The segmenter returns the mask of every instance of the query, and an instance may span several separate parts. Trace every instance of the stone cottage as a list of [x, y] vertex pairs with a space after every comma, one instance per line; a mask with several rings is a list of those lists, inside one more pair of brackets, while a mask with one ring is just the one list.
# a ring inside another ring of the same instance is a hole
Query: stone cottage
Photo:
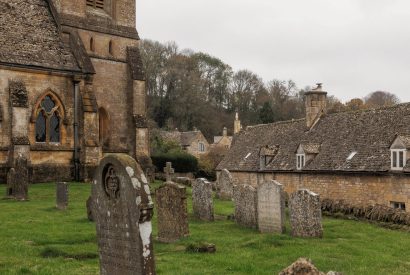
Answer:
[[205, 155], [209, 152], [210, 146], [207, 140], [200, 130], [194, 128], [193, 131], [181, 132], [177, 129], [174, 131], [160, 131], [159, 134], [162, 139], [175, 142], [180, 145], [183, 150], [194, 156], [198, 158], [203, 155]]
[[291, 193], [300, 188], [306, 188], [320, 195], [322, 199], [328, 198], [337, 200], [342, 199], [354, 205], [381, 204], [410, 211], [410, 122], [410, 103], [401, 104], [391, 107], [330, 114], [326, 113], [326, 94], [320, 85], [306, 94], [306, 117], [302, 119], [248, 127], [235, 136], [230, 150], [217, 169], [219, 174], [222, 169], [228, 169], [238, 182], [255, 186], [273, 178], [283, 184], [286, 192]]
[[7, 170], [14, 166], [16, 155], [22, 155], [28, 159], [33, 182], [59, 180], [88, 179], [102, 157], [106, 153], [126, 153], [136, 158], [142, 166], [149, 164], [149, 138], [146, 124], [145, 87], [144, 74], [138, 47], [139, 37], [135, 27], [135, 0], [9, 0], [0, 2], [0, 23], [1, 29], [0, 46], [0, 181], [4, 181]]

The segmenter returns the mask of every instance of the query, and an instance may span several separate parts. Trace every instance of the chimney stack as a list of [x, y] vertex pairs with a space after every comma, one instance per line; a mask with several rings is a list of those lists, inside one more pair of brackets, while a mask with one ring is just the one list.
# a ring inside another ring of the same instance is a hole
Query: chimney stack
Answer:
[[306, 125], [308, 129], [311, 129], [319, 120], [322, 115], [326, 114], [327, 110], [327, 92], [322, 90], [322, 83], [318, 83], [316, 88], [313, 89], [305, 94], [306, 98], [305, 97], [306, 117]]
[[227, 127], [224, 127], [223, 130], [223, 137], [227, 137]]
[[235, 134], [239, 133], [242, 127], [241, 126], [241, 121], [239, 120], [239, 116], [237, 111], [235, 115], [234, 128], [234, 134]]

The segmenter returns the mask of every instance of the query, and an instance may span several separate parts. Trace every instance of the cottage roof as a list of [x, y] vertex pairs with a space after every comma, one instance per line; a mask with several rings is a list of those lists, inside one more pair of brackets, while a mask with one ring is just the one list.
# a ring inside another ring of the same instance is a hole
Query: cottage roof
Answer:
[[187, 146], [191, 145], [194, 141], [199, 139], [204, 142], [206, 141], [206, 140], [201, 131], [197, 130], [199, 131], [190, 131], [184, 132], [174, 131], [170, 132], [164, 131], [160, 131], [160, 135], [163, 139], [175, 141], [183, 146]]
[[[320, 149], [310, 148], [314, 152], [319, 152], [302, 170], [306, 171], [334, 171], [357, 172], [385, 172], [391, 169], [390, 146], [396, 136], [410, 136], [410, 102], [386, 108], [337, 113], [324, 116], [311, 130], [307, 130], [305, 119], [274, 123], [249, 127], [235, 136], [231, 149], [217, 168], [218, 170], [227, 169], [231, 171], [259, 171], [259, 152], [262, 147], [274, 145], [280, 147], [274, 159], [264, 169], [268, 171], [296, 171], [296, 151], [299, 145], [311, 144], [320, 145]], [[348, 158], [353, 152], [357, 152], [352, 158]]]
[[80, 71], [75, 58], [68, 46], [64, 44], [60, 36], [58, 25], [51, 12], [48, 1], [44, 0], [12, 0], [14, 1], [0, 2], [0, 24], [1, 28], [0, 43], [0, 63], [8, 65], [19, 65], [67, 71]]

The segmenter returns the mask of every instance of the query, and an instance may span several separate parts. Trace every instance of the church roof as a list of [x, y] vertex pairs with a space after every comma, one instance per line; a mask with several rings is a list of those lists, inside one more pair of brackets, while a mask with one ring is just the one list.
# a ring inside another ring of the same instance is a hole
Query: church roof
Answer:
[[217, 170], [227, 169], [231, 171], [260, 171], [259, 153], [261, 148], [274, 145], [279, 148], [273, 160], [264, 167], [264, 171], [296, 171], [296, 151], [299, 146], [313, 145], [306, 149], [316, 154], [313, 159], [306, 164], [302, 171], [345, 172], [388, 172], [391, 167], [391, 160], [390, 147], [396, 136], [410, 136], [410, 102], [391, 107], [351, 112], [336, 113], [324, 116], [319, 121], [311, 130], [307, 129], [305, 119], [274, 123], [249, 127], [235, 136], [230, 150], [222, 162], [218, 165]]
[[60, 36], [59, 29], [50, 9], [48, 1], [44, 0], [14, 0], [10, 1], [0, 1], [0, 25], [1, 29], [0, 42], [0, 63], [7, 65], [29, 66], [41, 69], [50, 69], [64, 71], [80, 71], [75, 58], [69, 47], [64, 44]]

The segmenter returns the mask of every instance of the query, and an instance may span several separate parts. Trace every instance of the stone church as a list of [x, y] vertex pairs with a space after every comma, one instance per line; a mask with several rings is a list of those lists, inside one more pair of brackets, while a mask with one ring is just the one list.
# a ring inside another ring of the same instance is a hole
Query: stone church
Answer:
[[0, 182], [4, 182], [8, 170], [13, 167], [18, 156], [28, 159], [31, 182], [44, 182], [58, 180], [85, 180], [91, 178], [94, 169], [103, 155], [111, 153], [126, 153], [137, 159], [143, 167], [149, 166], [149, 134], [146, 124], [145, 87], [144, 74], [138, 47], [139, 37], [135, 27], [135, 0], [0, 0], [0, 7], [0, 146]]
[[326, 94], [321, 85], [306, 94], [306, 118], [248, 127], [234, 136], [231, 148], [217, 168], [219, 175], [221, 170], [226, 169], [230, 171], [234, 180], [240, 184], [256, 186], [270, 179], [276, 180], [284, 185], [285, 191], [289, 194], [300, 188], [306, 188], [319, 194], [322, 199], [343, 200], [352, 205], [361, 206], [381, 204], [410, 211], [410, 103], [406, 103], [384, 108], [327, 114], [326, 107]]

